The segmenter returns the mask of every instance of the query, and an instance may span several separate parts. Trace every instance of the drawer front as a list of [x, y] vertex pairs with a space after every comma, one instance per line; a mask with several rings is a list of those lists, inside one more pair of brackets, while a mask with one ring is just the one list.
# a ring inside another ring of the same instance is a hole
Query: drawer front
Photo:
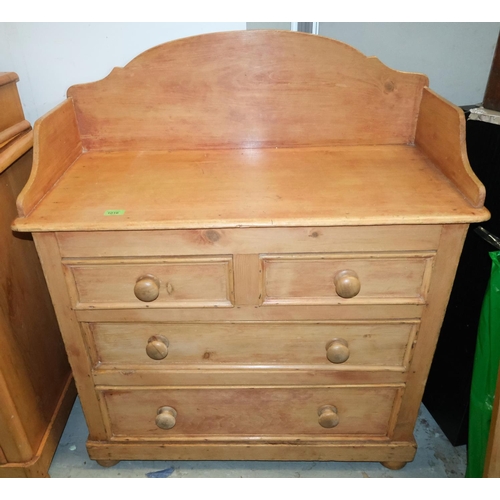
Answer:
[[[102, 399], [108, 412], [110, 437], [124, 437], [148, 439], [165, 439], [207, 436], [247, 437], [286, 436], [311, 436], [316, 437], [336, 435], [387, 436], [390, 431], [391, 416], [398, 400], [397, 395], [403, 388], [390, 386], [340, 387], [290, 387], [281, 386], [272, 388], [258, 387], [211, 388], [207, 387], [187, 388], [167, 388], [127, 390], [110, 389], [102, 391]], [[163, 414], [158, 417], [158, 410]]]
[[102, 323], [88, 324], [89, 341], [94, 344], [95, 359], [93, 363], [103, 369], [126, 368], [132, 365], [163, 368], [230, 368], [234, 369], [295, 367], [316, 369], [365, 370], [375, 369], [400, 370], [407, 366], [418, 323], [409, 321], [380, 323], [347, 322], [205, 323], [170, 323], [165, 324], [149, 323]]
[[412, 254], [353, 254], [349, 255], [333, 254], [261, 255], [262, 276], [262, 305], [286, 304], [301, 305], [354, 304], [422, 304], [426, 302], [428, 286], [434, 257], [433, 253]]
[[69, 289], [75, 309], [97, 309], [189, 307], [230, 307], [233, 303], [233, 276], [231, 256], [201, 257], [184, 257], [164, 259], [113, 259], [63, 260]]

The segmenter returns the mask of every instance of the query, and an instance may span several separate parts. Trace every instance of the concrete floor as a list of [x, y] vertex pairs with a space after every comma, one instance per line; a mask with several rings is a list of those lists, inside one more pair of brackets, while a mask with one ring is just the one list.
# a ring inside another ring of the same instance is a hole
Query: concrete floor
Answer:
[[295, 477], [318, 478], [361, 478], [365, 477], [390, 478], [457, 478], [464, 477], [466, 468], [466, 446], [453, 447], [444, 435], [426, 408], [421, 406], [415, 432], [418, 449], [415, 459], [399, 471], [388, 470], [379, 463], [353, 462], [315, 462], [199, 461], [123, 461], [111, 468], [103, 468], [89, 458], [85, 446], [88, 432], [79, 400], [77, 399], [58, 447], [49, 471], [50, 476], [54, 478], [117, 478], [121, 477], [132, 478], [158, 477], [215, 478], [291, 478]]

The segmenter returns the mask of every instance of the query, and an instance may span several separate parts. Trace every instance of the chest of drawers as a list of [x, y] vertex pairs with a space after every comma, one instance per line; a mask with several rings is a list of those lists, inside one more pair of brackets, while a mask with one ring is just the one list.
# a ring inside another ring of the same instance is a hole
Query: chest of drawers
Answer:
[[17, 231], [33, 231], [89, 428], [88, 455], [106, 466], [125, 459], [304, 460], [378, 461], [397, 469], [415, 457], [414, 425], [468, 223], [487, 219], [484, 188], [471, 170], [465, 152], [463, 118], [458, 109], [428, 89], [426, 76], [395, 71], [339, 42], [305, 34], [260, 31], [213, 34], [176, 41], [151, 49], [99, 82], [71, 87], [66, 101], [36, 123], [34, 172], [18, 201], [19, 217], [13, 224]]

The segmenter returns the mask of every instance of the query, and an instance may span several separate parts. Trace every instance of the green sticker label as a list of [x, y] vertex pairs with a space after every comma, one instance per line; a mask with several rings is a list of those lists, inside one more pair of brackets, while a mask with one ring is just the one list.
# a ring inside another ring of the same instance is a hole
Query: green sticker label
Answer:
[[125, 211], [126, 210], [106, 210], [104, 213], [105, 216], [117, 216], [124, 215]]

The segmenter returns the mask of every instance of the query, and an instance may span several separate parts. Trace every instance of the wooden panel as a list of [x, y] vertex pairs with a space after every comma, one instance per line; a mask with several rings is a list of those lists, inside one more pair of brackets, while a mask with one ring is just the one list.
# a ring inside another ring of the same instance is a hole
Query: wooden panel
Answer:
[[[286, 145], [322, 145], [339, 143], [376, 144], [405, 144], [413, 140], [416, 113], [423, 86], [429, 83], [425, 75], [397, 72], [387, 67], [374, 57], [368, 58], [350, 46], [330, 39], [288, 32], [243, 31], [211, 34], [178, 40], [150, 49], [134, 59], [124, 68], [116, 68], [102, 81], [70, 87], [67, 94], [74, 99], [84, 147], [90, 150], [142, 150], [253, 147], [272, 147]], [[310, 113], [315, 109], [321, 109], [321, 113]]]
[[0, 173], [1, 173], [8, 168], [19, 158], [32, 148], [33, 144], [33, 133], [30, 129], [29, 131], [22, 133], [3, 147], [0, 147]]
[[32, 152], [28, 151], [1, 174], [0, 181], [0, 261], [0, 368], [4, 382], [0, 397], [0, 442], [9, 462], [22, 462], [31, 460], [40, 443], [52, 416], [70, 371], [53, 308], [35, 247], [29, 235], [13, 235], [10, 225], [16, 214], [15, 200], [29, 176], [32, 163]]
[[95, 384], [101, 386], [132, 386], [136, 387], [159, 386], [181, 386], [185, 387], [205, 385], [222, 386], [234, 386], [238, 385], [255, 386], [264, 386], [287, 385], [292, 381], [297, 385], [332, 385], [401, 384], [406, 382], [407, 374], [403, 368], [396, 370], [377, 369], [367, 370], [333, 369], [329, 366], [319, 365], [313, 367], [286, 365], [269, 367], [263, 366], [248, 366], [221, 365], [209, 366], [191, 365], [183, 368], [179, 365], [175, 365], [161, 369], [154, 369], [150, 366], [140, 365], [130, 365], [113, 368], [109, 365], [103, 365], [96, 368], [92, 374]]
[[157, 308], [129, 309], [77, 310], [75, 315], [78, 321], [89, 322], [116, 322], [133, 321], [144, 322], [201, 321], [206, 322], [215, 321], [219, 322], [232, 321], [289, 321], [312, 320], [380, 320], [420, 318], [425, 306], [424, 304], [367, 304], [360, 307], [354, 307], [347, 301], [334, 307], [330, 305], [276, 305], [270, 307], [257, 307], [253, 305], [236, 305], [232, 308], [174, 308], [163, 309]]
[[[110, 436], [166, 440], [177, 437], [185, 438], [189, 436], [227, 436], [258, 437], [287, 435], [295, 438], [308, 435], [317, 437], [341, 435], [386, 436], [389, 431], [388, 427], [398, 387], [307, 387], [279, 386], [275, 387], [248, 387], [226, 388], [209, 387], [189, 388], [163, 388], [138, 390], [109, 388], [101, 392], [110, 416]], [[318, 424], [318, 409], [324, 405], [332, 405], [337, 408], [340, 422], [335, 428], [325, 428]], [[158, 407], [171, 406], [177, 411], [176, 425], [168, 430], [159, 429], [155, 423]]]
[[[403, 225], [399, 226], [334, 227], [246, 228], [195, 230], [150, 231], [116, 231], [76, 233], [72, 232], [56, 233], [62, 257], [95, 257], [193, 255], [229, 254], [288, 253], [360, 252], [436, 250], [442, 226]], [[254, 259], [253, 255], [237, 255], [237, 258]]]
[[19, 215], [28, 215], [34, 208], [81, 153], [82, 149], [72, 101], [68, 99], [38, 120], [35, 124], [34, 131], [35, 136], [33, 166], [30, 178], [17, 200], [17, 204]]
[[90, 438], [96, 440], [105, 439], [105, 432], [98, 401], [92, 380], [89, 376], [92, 366], [86, 347], [81, 334], [80, 327], [71, 308], [71, 304], [61, 263], [57, 242], [53, 233], [42, 233], [33, 236], [51, 296], [61, 331], [78, 392], [79, 397], [81, 401], [89, 431]]
[[0, 464], [6, 464], [7, 462], [7, 460], [4, 453], [3, 452], [2, 448], [0, 446]]
[[8, 128], [3, 130], [0, 129], [0, 147], [3, 147], [6, 143], [10, 141], [14, 138], [21, 133], [31, 129], [30, 123], [26, 120], [21, 120]]
[[19, 79], [17, 74], [13, 73], [0, 73], [0, 108], [2, 109], [2, 113], [0, 113], [0, 130], [2, 131], [24, 120], [24, 114], [17, 89], [16, 83]]
[[455, 185], [475, 208], [483, 206], [485, 198], [485, 188], [472, 170], [467, 155], [465, 137], [465, 119], [463, 111], [429, 89], [425, 89], [423, 96], [418, 119], [415, 143]]
[[485, 92], [483, 102], [484, 107], [491, 110], [500, 111], [500, 33], [499, 35], [495, 51]]
[[[29, 217], [15, 220], [15, 229], [25, 231], [71, 231], [223, 228], [229, 227], [324, 226], [418, 224], [436, 224], [485, 220], [490, 214], [485, 208], [473, 209], [470, 204], [428, 159], [421, 151], [413, 146], [389, 146], [374, 146], [246, 150], [129, 152], [85, 153], [70, 168]], [[118, 210], [121, 215], [109, 216], [109, 210]]]
[[250, 446], [248, 442], [237, 443], [228, 441], [211, 443], [203, 441], [198, 443], [182, 443], [148, 442], [144, 443], [120, 441], [107, 442], [87, 441], [87, 447], [90, 457], [95, 460], [105, 460], [112, 456], [120, 457], [124, 460], [293, 460], [302, 461], [306, 460], [317, 461], [383, 461], [406, 462], [413, 460], [416, 450], [416, 444], [414, 440], [406, 442], [381, 442], [377, 437], [370, 440], [344, 442], [340, 441], [327, 442], [305, 443], [297, 446], [296, 442], [278, 442], [271, 445], [254, 441]]
[[[104, 259], [98, 260], [64, 261], [69, 285], [73, 296], [73, 303], [78, 309], [93, 308], [144, 308], [167, 307], [231, 307], [233, 300], [233, 277], [231, 256], [202, 258], [191, 257], [163, 259], [141, 259], [119, 260]], [[144, 276], [152, 276], [158, 280], [158, 296], [155, 300], [146, 302], [136, 297], [134, 290], [137, 281]]]
[[52, 417], [38, 448], [28, 462], [11, 462], [0, 467], [0, 478], [26, 477], [41, 478], [49, 477], [48, 471], [74, 402], [76, 395], [76, 390], [71, 372], [69, 373], [65, 384]]
[[406, 392], [402, 402], [400, 414], [395, 428], [394, 439], [407, 439], [412, 435], [435, 348], [444, 316], [468, 226], [464, 225], [450, 225], [443, 228], [440, 244], [437, 254], [429, 287], [428, 298], [428, 304], [425, 309], [421, 322], [418, 341], [415, 346], [412, 364], [409, 372]]
[[[349, 255], [329, 254], [306, 254], [288, 255], [262, 255], [262, 297], [263, 305], [282, 304], [359, 304], [378, 303], [382, 304], [399, 303], [425, 303], [428, 284], [432, 264], [433, 254], [410, 255], [402, 254], [353, 254]], [[334, 282], [336, 274], [345, 270], [352, 270], [357, 274], [361, 288], [358, 294], [351, 298], [342, 298], [337, 293]]]
[[259, 257], [258, 255], [235, 255], [235, 303], [238, 305], [258, 305], [261, 298], [259, 294], [260, 286], [260, 275], [261, 273]]
[[[126, 368], [130, 365], [141, 365], [160, 368], [177, 367], [187, 369], [189, 365], [200, 368], [227, 366], [233, 369], [244, 369], [248, 367], [271, 367], [296, 365], [304, 368], [311, 364], [314, 368], [327, 367], [333, 370], [382, 369], [401, 369], [407, 364], [409, 352], [416, 328], [416, 323], [288, 323], [198, 323], [194, 324], [118, 323], [90, 324], [92, 336], [96, 346], [99, 368], [104, 369], [113, 367]], [[326, 357], [326, 347], [329, 342], [338, 338], [344, 339], [348, 343], [349, 357], [344, 363], [332, 364]], [[145, 353], [149, 338], [163, 335], [168, 341], [168, 356], [160, 360], [153, 360]]]

